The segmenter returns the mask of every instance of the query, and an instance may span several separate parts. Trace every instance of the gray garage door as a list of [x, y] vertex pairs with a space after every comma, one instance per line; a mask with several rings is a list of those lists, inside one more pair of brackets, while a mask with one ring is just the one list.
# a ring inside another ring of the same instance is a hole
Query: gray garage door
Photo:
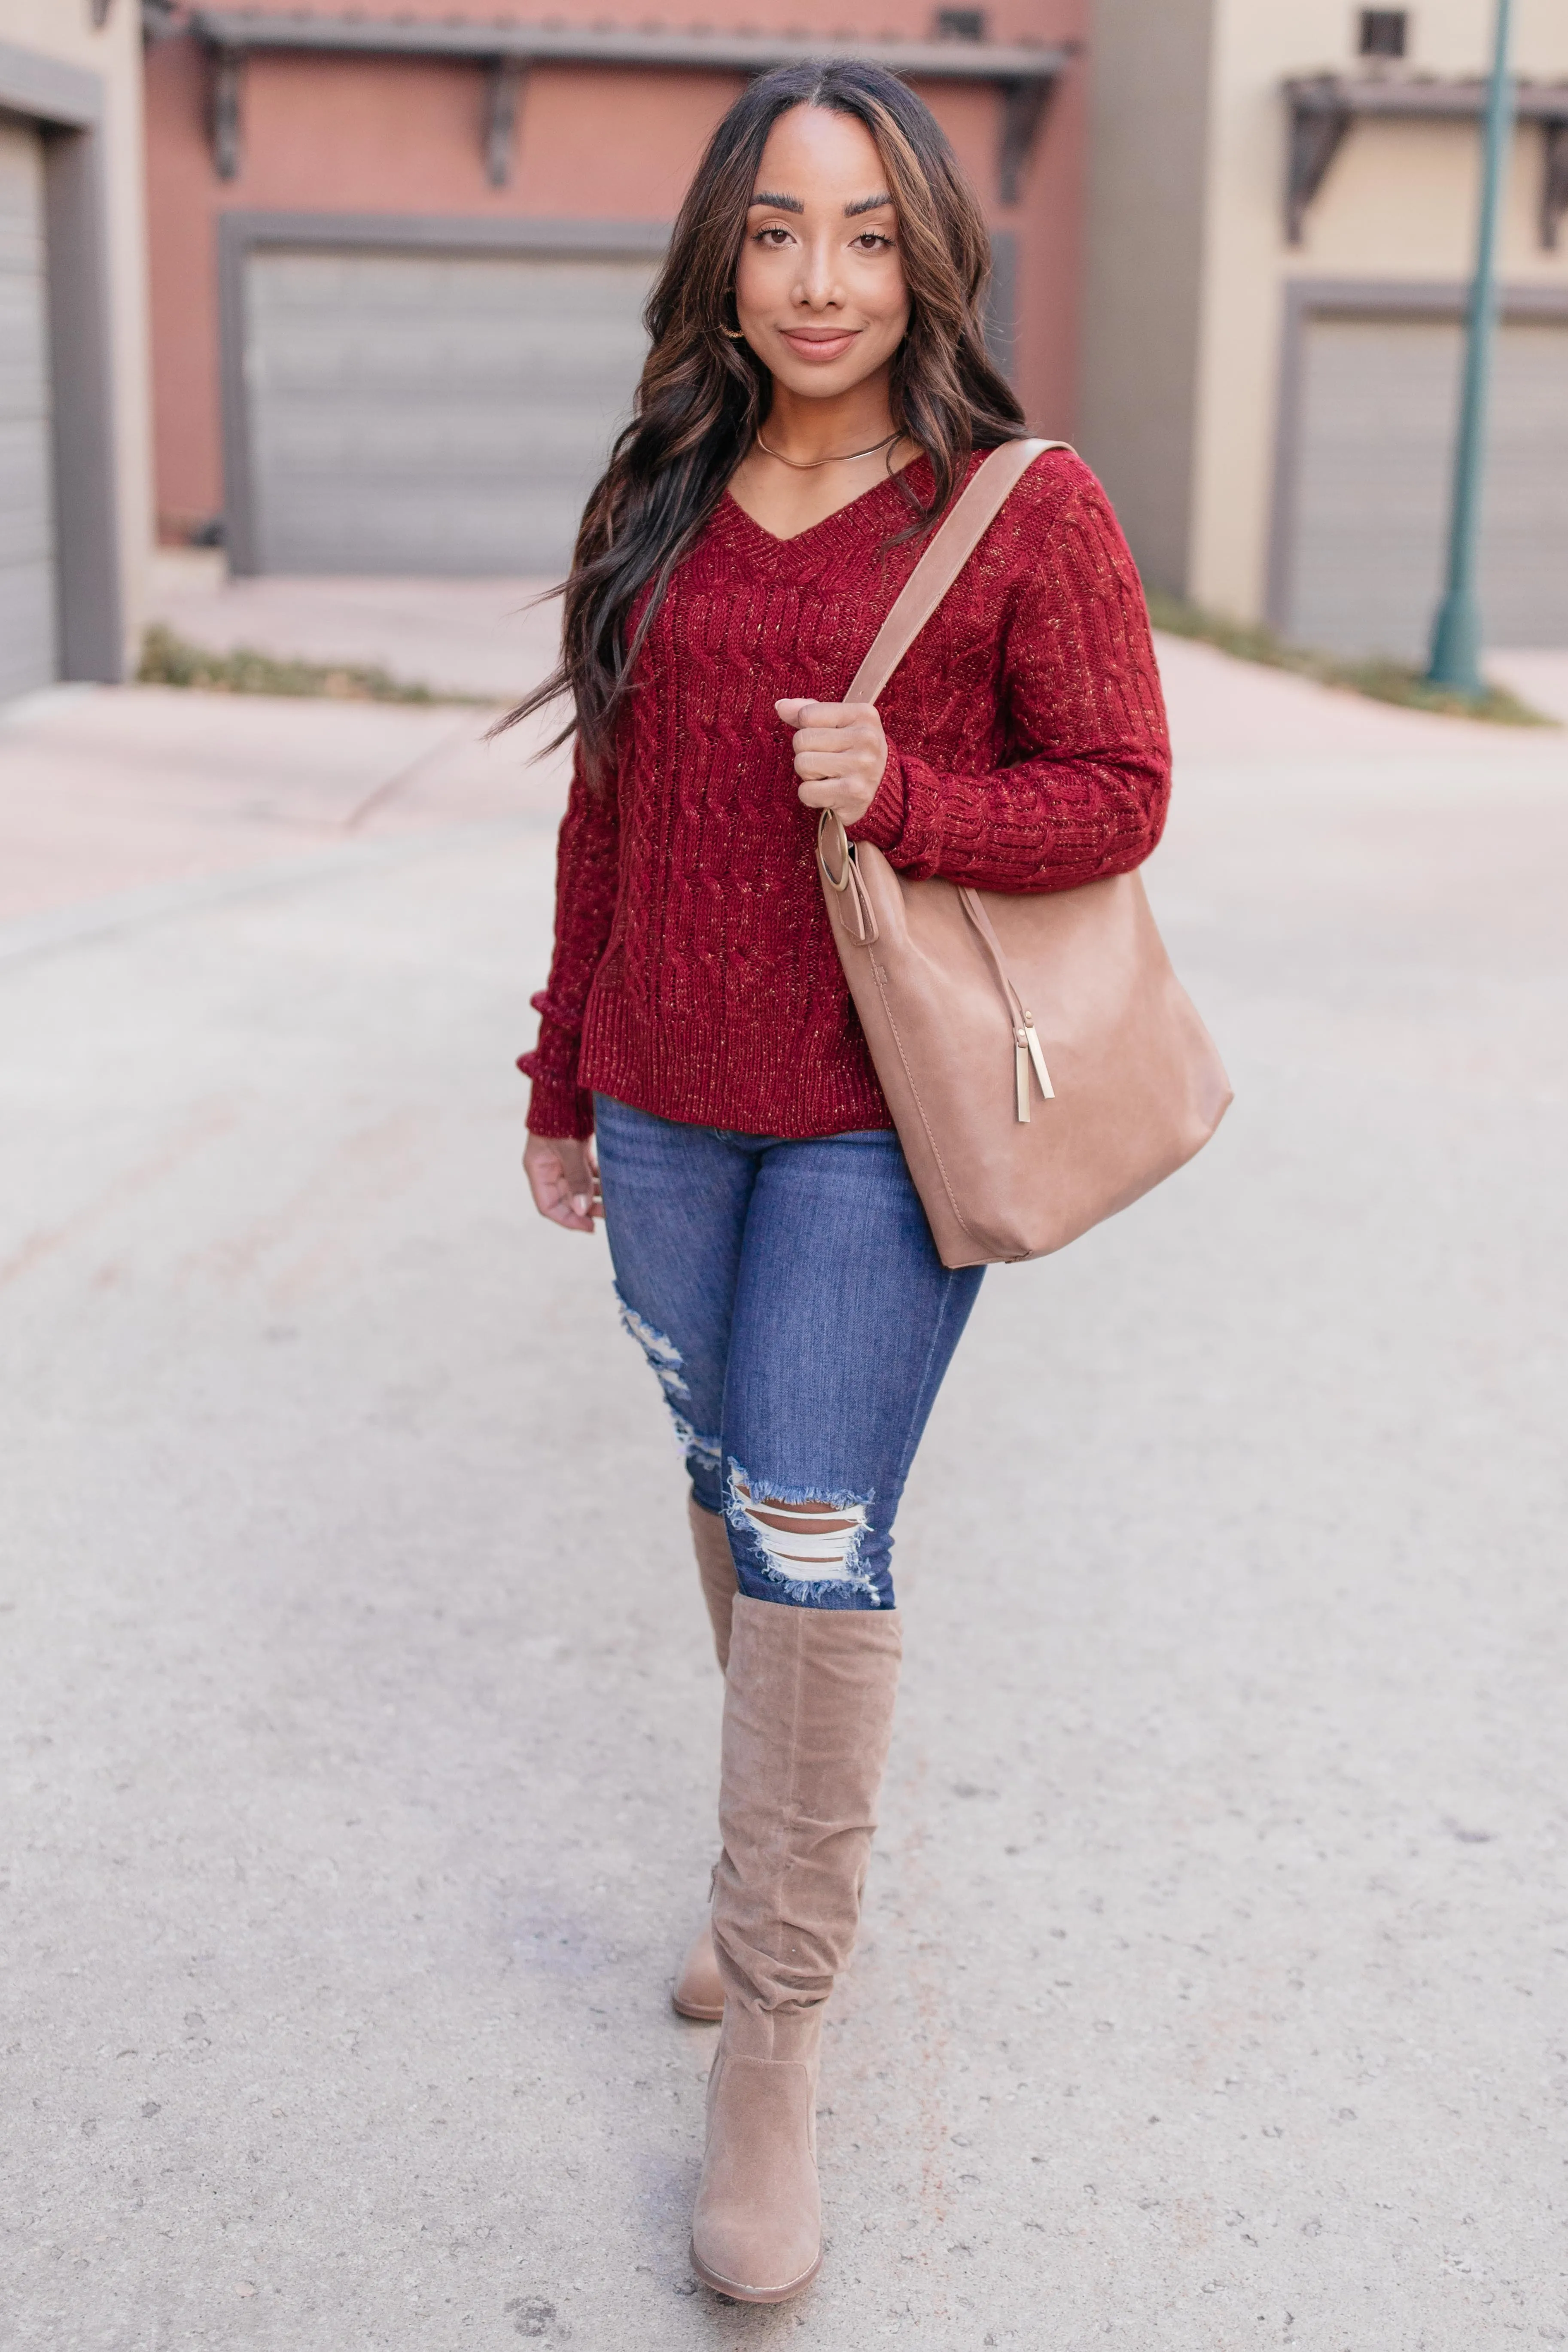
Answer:
[[254, 253], [246, 268], [246, 362], [256, 554], [261, 570], [306, 572], [558, 573], [567, 563], [584, 499], [626, 414], [647, 346], [639, 318], [655, 267], [653, 260], [282, 250]]
[[[1288, 633], [1300, 642], [1347, 654], [1387, 653], [1412, 662], [1425, 657], [1443, 576], [1446, 523], [1462, 346], [1458, 322], [1370, 316], [1316, 318], [1307, 329], [1294, 542], [1284, 617]], [[1487, 641], [1500, 646], [1568, 647], [1568, 320], [1513, 320], [1500, 327], [1492, 398], [1480, 589]]]
[[39, 135], [31, 125], [0, 114], [0, 697], [12, 696], [53, 680], [57, 667], [56, 614], [51, 492], [51, 457], [41, 148]]

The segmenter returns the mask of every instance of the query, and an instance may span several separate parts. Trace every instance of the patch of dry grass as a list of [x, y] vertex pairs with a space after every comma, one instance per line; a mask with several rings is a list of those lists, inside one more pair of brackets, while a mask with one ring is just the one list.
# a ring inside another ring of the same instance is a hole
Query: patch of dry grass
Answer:
[[1489, 684], [1484, 695], [1475, 698], [1433, 684], [1417, 670], [1382, 657], [1357, 662], [1289, 644], [1264, 626], [1237, 623], [1156, 590], [1147, 599], [1155, 628], [1208, 644], [1237, 657], [1306, 677], [1323, 684], [1352, 690], [1373, 699], [1452, 717], [1519, 727], [1554, 727], [1560, 722], [1540, 712], [1504, 688]]
[[299, 658], [279, 658], [243, 646], [224, 653], [192, 644], [161, 623], [145, 630], [137, 682], [218, 693], [297, 698], [303, 697], [423, 705], [441, 703], [483, 706], [488, 698], [439, 690], [397, 678], [381, 667], [315, 663]]

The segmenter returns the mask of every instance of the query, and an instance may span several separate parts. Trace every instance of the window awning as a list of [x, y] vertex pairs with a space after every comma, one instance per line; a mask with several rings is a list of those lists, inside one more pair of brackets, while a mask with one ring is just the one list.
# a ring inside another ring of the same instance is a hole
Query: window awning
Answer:
[[[1286, 229], [1291, 245], [1302, 242], [1305, 215], [1355, 118], [1479, 121], [1486, 108], [1488, 84], [1484, 79], [1382, 74], [1361, 77], [1324, 74], [1289, 79], [1283, 87], [1290, 115]], [[1514, 87], [1518, 120], [1542, 125], [1545, 148], [1539, 219], [1541, 242], [1547, 249], [1557, 247], [1561, 223], [1568, 208], [1568, 82], [1546, 83], [1520, 80]]]
[[997, 157], [1000, 202], [1016, 203], [1024, 173], [1052, 89], [1074, 54], [1072, 45], [1006, 44], [957, 37], [926, 40], [817, 37], [652, 26], [489, 23], [347, 16], [285, 15], [198, 7], [190, 17], [190, 30], [213, 54], [212, 136], [216, 168], [224, 179], [237, 176], [241, 151], [241, 99], [245, 62], [254, 53], [289, 51], [473, 63], [487, 72], [489, 98], [482, 144], [490, 184], [505, 185], [510, 175], [518, 104], [523, 78], [535, 63], [758, 74], [779, 66], [825, 58], [874, 61], [906, 79], [989, 83], [1001, 96]]

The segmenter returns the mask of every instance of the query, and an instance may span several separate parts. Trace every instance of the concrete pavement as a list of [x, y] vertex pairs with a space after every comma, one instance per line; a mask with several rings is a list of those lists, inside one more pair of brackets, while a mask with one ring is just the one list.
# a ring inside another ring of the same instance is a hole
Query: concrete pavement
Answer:
[[[11, 1758], [3, 2231], [5, 2340], [20, 2347], [426, 2352], [526, 2340], [610, 2352], [777, 2346], [1162, 2351], [1461, 2352], [1568, 2342], [1563, 2226], [1568, 1951], [1563, 1633], [1568, 790], [1565, 742], [1418, 719], [1166, 646], [1183, 761], [1174, 818], [1150, 882], [1173, 950], [1232, 1065], [1238, 1101], [1211, 1151], [1156, 1196], [1049, 1263], [992, 1275], [910, 1487], [898, 1559], [909, 1665], [861, 1952], [831, 2020], [820, 2132], [832, 2244], [823, 2279], [798, 2305], [743, 2312], [693, 2287], [685, 2246], [710, 2036], [665, 2005], [710, 1861], [718, 1696], [660, 1404], [612, 1315], [603, 1249], [534, 1221], [516, 1174], [522, 1090], [510, 1070], [547, 951], [553, 787], [499, 785], [346, 825], [416, 736], [284, 740], [270, 709], [119, 695], [37, 709], [3, 817], [14, 830], [53, 773], [84, 861], [74, 897], [63, 832], [0, 931], [5, 1562], [0, 1591]], [[221, 809], [149, 751], [103, 801], [116, 729], [198, 736]], [[233, 781], [265, 734], [271, 780]]]
[[270, 874], [407, 835], [521, 818], [552, 825], [564, 798], [565, 755], [539, 751], [550, 730], [542, 723], [518, 727], [491, 745], [484, 739], [500, 709], [205, 695], [153, 687], [121, 691], [61, 687], [0, 710], [0, 956], [19, 952], [39, 936], [101, 929], [183, 899], [192, 887], [236, 887], [245, 877]]

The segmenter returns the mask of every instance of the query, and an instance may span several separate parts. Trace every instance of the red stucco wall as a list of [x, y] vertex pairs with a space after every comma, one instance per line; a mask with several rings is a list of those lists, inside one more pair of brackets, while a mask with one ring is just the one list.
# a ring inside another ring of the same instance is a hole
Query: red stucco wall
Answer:
[[[510, 184], [490, 188], [480, 154], [484, 79], [474, 65], [284, 55], [253, 58], [245, 73], [241, 173], [228, 183], [217, 179], [206, 129], [206, 67], [202, 50], [184, 36], [153, 46], [147, 59], [147, 134], [158, 509], [163, 535], [178, 540], [223, 509], [215, 224], [225, 209], [668, 220], [708, 134], [741, 85], [731, 76], [536, 66], [525, 86]], [[994, 226], [1014, 229], [1018, 239], [1017, 381], [1035, 426], [1070, 435], [1075, 376], [1084, 121], [1081, 70], [1072, 69], [1053, 103], [1017, 207], [996, 203], [997, 94], [990, 88], [932, 83], [922, 89], [985, 201]], [[1080, 38], [1086, 0], [1015, 0], [987, 14], [992, 39]], [[789, 28], [837, 29], [845, 24], [844, 0], [790, 0]], [[927, 9], [880, 9], [867, 32], [924, 37], [931, 27]], [[451, 0], [386, 0], [389, 16], [450, 17]], [[551, 12], [571, 21], [597, 19], [596, 0], [575, 0]], [[534, 13], [488, 3], [471, 13], [489, 21]], [[723, 24], [763, 26], [763, 20], [737, 10]]]

